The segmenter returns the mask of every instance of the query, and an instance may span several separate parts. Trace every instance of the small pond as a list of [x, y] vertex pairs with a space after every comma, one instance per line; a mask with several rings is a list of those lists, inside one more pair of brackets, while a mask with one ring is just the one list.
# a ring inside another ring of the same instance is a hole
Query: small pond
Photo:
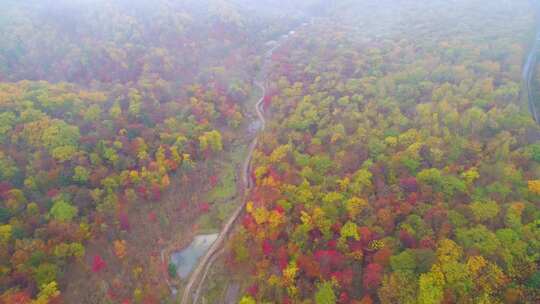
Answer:
[[204, 255], [217, 238], [219, 234], [215, 233], [216, 234], [208, 234], [200, 235], [196, 236], [189, 246], [181, 250], [172, 253], [170, 261], [176, 266], [178, 276], [183, 279], [186, 279], [197, 264], [200, 257]]

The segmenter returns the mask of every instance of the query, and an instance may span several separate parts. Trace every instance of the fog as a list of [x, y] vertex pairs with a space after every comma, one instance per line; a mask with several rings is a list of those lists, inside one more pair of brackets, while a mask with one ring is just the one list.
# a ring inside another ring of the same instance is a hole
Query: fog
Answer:
[[540, 303], [540, 63], [540, 1], [527, 0], [0, 0], [0, 303], [243, 304], [270, 303], [349, 304]]

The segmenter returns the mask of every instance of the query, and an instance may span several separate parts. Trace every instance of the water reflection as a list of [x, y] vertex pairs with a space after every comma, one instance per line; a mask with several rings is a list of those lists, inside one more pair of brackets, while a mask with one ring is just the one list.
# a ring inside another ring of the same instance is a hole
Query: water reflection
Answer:
[[178, 251], [172, 253], [170, 261], [176, 266], [178, 276], [183, 279], [187, 278], [201, 256], [205, 254], [206, 252], [218, 237], [217, 233], [213, 234], [209, 234], [201, 235], [196, 236], [190, 245], [186, 248], [182, 250]]

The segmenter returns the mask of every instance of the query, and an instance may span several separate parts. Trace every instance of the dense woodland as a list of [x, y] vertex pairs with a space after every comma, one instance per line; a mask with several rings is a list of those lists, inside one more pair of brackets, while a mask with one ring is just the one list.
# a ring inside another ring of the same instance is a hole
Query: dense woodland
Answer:
[[[257, 71], [259, 48], [286, 24], [258, 30], [261, 25], [221, 2], [209, 2], [202, 13], [195, 2], [170, 3], [166, 1], [61, 1], [53, 5], [40, 0], [5, 3], [0, 14], [0, 190], [0, 303], [46, 303], [63, 300], [63, 290], [73, 278], [65, 277], [70, 267], [81, 264], [88, 273], [79, 279], [86, 282], [85, 277], [98, 278], [97, 286], [87, 281], [86, 293], [107, 293], [107, 298], [80, 299], [84, 302], [127, 301], [156, 303], [168, 297], [165, 282], [148, 264], [148, 258], [134, 259], [139, 248], [124, 239], [136, 225], [148, 225], [159, 219], [154, 211], [138, 223], [141, 205], [152, 204], [158, 211], [162, 193], [177, 179], [197, 181], [195, 174], [207, 176], [200, 164], [217, 157], [242, 135], [246, 123], [244, 104], [251, 93], [253, 76]], [[108, 245], [85, 255], [87, 244], [104, 237]], [[175, 206], [181, 211], [199, 208], [198, 202], [181, 201]], [[115, 272], [128, 273], [114, 280], [102, 273], [115, 264]]]
[[[252, 280], [241, 303], [535, 303], [540, 300], [540, 273], [538, 266], [540, 247], [540, 129], [520, 102], [521, 68], [531, 38], [532, 16], [528, 1], [490, 1], [403, 1], [399, 7], [401, 17], [382, 11], [380, 19], [362, 15], [327, 20], [302, 31], [275, 54], [271, 91], [265, 102], [271, 127], [264, 133], [255, 159], [253, 174], [256, 181], [240, 230], [232, 244], [231, 269], [247, 263]], [[384, 7], [372, 6], [372, 13]]]
[[[421, 303], [538, 303], [540, 296], [540, 127], [531, 119], [522, 91], [522, 66], [534, 36], [534, 11], [528, 0], [483, 0], [317, 1], [262, 1], [256, 5], [246, 0], [224, 1], [67, 0], [57, 1], [5, 1], [0, 11], [0, 303], [175, 303], [166, 284], [167, 268], [159, 263], [159, 251], [169, 239], [149, 233], [153, 224], [171, 231], [170, 200], [186, 226], [215, 206], [181, 193], [203, 192], [217, 185], [218, 160], [245, 146], [256, 93], [255, 79], [263, 77], [268, 85], [263, 105], [268, 126], [260, 136], [250, 172], [256, 185], [248, 195], [245, 210], [227, 247], [225, 262], [229, 274], [242, 277], [240, 303]], [[261, 71], [269, 42], [292, 29], [297, 31], [272, 53], [267, 70]]]

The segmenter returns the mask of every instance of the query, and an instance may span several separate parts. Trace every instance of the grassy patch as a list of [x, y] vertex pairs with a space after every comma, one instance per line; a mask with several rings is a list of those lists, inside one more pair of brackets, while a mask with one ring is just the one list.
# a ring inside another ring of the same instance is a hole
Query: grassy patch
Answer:
[[[214, 204], [209, 213], [200, 216], [197, 223], [200, 231], [211, 231], [219, 230], [222, 225], [222, 223], [228, 220], [232, 213], [238, 206], [237, 204], [238, 200], [236, 199], [224, 203], [218, 204]], [[200, 232], [198, 233], [204, 233]]]
[[215, 269], [211, 269], [208, 277], [213, 279], [208, 279], [204, 282], [206, 283], [201, 296], [202, 303], [219, 303], [224, 297], [226, 293], [229, 281], [227, 277], [223, 275], [223, 267], [220, 262], [213, 265]]
[[220, 226], [218, 221], [216, 221], [216, 218], [213, 211], [212, 213], [205, 214], [199, 217], [197, 223], [199, 227], [199, 234], [201, 230], [202, 231], [206, 231], [214, 229], [219, 229]]
[[233, 149], [224, 160], [214, 164], [219, 170], [217, 185], [211, 189], [206, 196], [206, 201], [210, 203], [211, 207], [208, 213], [200, 216], [197, 222], [200, 230], [211, 230], [220, 229], [223, 222], [227, 220], [238, 205], [236, 172], [236, 168], [242, 164], [246, 155], [246, 145], [235, 145]]
[[212, 202], [216, 202], [226, 200], [232, 198], [236, 193], [236, 189], [235, 168], [233, 163], [221, 163], [222, 168], [217, 185], [210, 192], [208, 196], [208, 200]]
[[247, 150], [249, 143], [246, 145], [243, 144], [234, 146], [233, 150], [231, 153], [231, 158], [232, 162], [239, 165], [242, 164], [247, 154]]
[[231, 201], [225, 204], [220, 204], [222, 205], [217, 206], [217, 216], [220, 221], [223, 222], [227, 220], [238, 206], [237, 203], [237, 199], [233, 200], [235, 201]]

